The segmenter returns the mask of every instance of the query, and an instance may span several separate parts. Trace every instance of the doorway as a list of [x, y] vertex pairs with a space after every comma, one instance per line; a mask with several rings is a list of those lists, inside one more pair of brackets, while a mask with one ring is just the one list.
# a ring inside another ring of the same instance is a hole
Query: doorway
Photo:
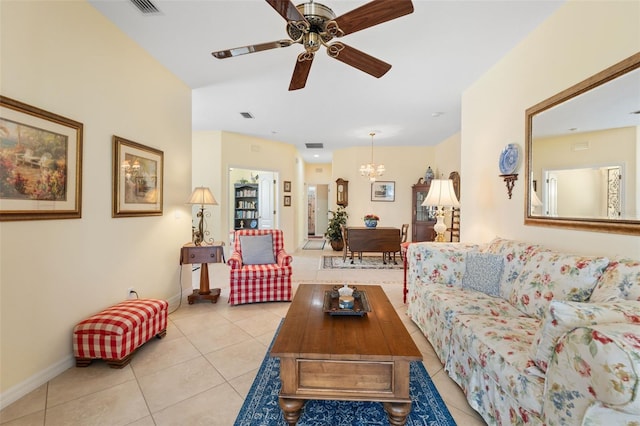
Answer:
[[278, 172], [252, 169], [229, 168], [229, 199], [228, 203], [229, 209], [230, 229], [273, 229], [279, 227], [276, 215], [276, 208]]
[[307, 231], [308, 237], [313, 237], [320, 238], [323, 236], [328, 224], [328, 184], [317, 184], [315, 185], [309, 185], [307, 192]]
[[[620, 218], [623, 208], [622, 184], [623, 178], [622, 165], [606, 165], [571, 169], [546, 170], [542, 173], [544, 178], [543, 195], [543, 203], [545, 215], [555, 217], [592, 218]], [[581, 188], [577, 192], [575, 188]]]

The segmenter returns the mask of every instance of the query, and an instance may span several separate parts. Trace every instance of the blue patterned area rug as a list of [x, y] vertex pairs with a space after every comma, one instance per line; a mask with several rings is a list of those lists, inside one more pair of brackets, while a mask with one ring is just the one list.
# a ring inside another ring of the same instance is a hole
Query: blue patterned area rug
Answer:
[[[233, 426], [287, 426], [277, 399], [280, 389], [279, 368], [279, 359], [269, 357], [269, 348], [247, 397]], [[297, 426], [374, 426], [389, 425], [387, 415], [381, 403], [319, 400], [309, 400], [305, 404]], [[421, 362], [410, 362], [410, 393], [412, 401], [412, 409], [406, 421], [406, 426], [455, 426], [456, 424]]]

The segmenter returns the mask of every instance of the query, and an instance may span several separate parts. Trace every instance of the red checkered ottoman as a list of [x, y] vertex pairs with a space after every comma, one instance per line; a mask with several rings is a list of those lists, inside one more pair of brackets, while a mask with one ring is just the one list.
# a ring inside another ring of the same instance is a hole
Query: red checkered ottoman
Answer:
[[77, 367], [87, 367], [93, 359], [104, 359], [113, 368], [122, 368], [128, 364], [135, 350], [154, 336], [162, 339], [166, 334], [168, 302], [156, 299], [136, 299], [124, 301], [86, 319], [75, 326], [73, 332], [73, 348]]

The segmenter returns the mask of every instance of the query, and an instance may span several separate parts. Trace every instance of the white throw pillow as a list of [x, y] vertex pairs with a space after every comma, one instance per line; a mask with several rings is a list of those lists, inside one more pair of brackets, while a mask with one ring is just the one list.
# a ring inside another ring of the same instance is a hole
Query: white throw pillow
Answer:
[[500, 286], [504, 265], [504, 259], [502, 255], [498, 254], [475, 252], [469, 252], [466, 256], [465, 264], [466, 268], [462, 281], [462, 287], [478, 291], [494, 297], [500, 297]]
[[273, 251], [273, 237], [270, 233], [266, 235], [242, 235], [239, 237], [242, 254], [242, 260], [243, 264], [249, 265], [276, 264]]

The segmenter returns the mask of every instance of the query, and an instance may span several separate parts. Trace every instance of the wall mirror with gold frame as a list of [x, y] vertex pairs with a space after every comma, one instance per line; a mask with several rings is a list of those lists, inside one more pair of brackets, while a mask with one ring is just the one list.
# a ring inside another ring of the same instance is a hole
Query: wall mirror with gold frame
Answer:
[[627, 234], [640, 234], [640, 52], [526, 110], [526, 157], [525, 224]]

